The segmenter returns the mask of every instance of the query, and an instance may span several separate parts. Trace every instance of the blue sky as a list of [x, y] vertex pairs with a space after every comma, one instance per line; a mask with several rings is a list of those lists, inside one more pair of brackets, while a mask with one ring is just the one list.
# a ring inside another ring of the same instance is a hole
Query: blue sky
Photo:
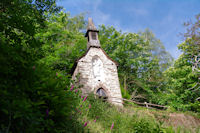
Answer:
[[181, 52], [177, 49], [177, 45], [183, 41], [183, 37], [179, 33], [184, 33], [186, 28], [183, 25], [183, 23], [192, 20], [194, 23], [195, 17], [200, 11], [200, 0], [61, 0], [56, 3], [60, 6], [63, 6], [68, 13], [69, 11], [72, 16], [77, 15], [81, 13], [86, 13], [86, 20], [88, 17], [92, 17], [94, 22], [96, 26], [99, 25], [104, 24], [107, 26], [114, 26], [117, 30], [121, 30], [123, 32], [133, 32], [137, 33], [138, 31], [142, 31], [146, 28], [149, 28], [155, 35], [165, 46], [167, 51], [169, 51], [173, 57], [177, 59]]

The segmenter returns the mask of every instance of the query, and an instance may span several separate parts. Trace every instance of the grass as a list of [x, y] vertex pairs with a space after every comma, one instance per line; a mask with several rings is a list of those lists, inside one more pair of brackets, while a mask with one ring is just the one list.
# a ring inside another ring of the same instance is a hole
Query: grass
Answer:
[[[164, 111], [153, 109], [148, 109], [132, 104], [130, 104], [121, 108], [114, 106], [106, 102], [104, 102], [100, 99], [96, 99], [93, 95], [87, 96], [87, 100], [83, 101], [80, 97], [80, 104], [76, 107], [78, 111], [75, 110], [73, 113], [77, 117], [73, 117], [79, 122], [76, 123], [82, 123], [82, 126], [77, 126], [82, 128], [78, 128], [76, 132], [80, 132], [103, 133], [146, 133], [173, 133], [178, 132], [176, 133], [183, 132], [200, 132], [199, 126], [200, 121], [194, 114], [190, 115], [186, 113], [181, 113], [173, 112], [170, 110]], [[114, 123], [113, 129], [111, 130], [112, 123]], [[194, 123], [194, 118], [196, 120]], [[88, 124], [85, 126], [86, 122]], [[193, 121], [193, 122], [188, 121]]]

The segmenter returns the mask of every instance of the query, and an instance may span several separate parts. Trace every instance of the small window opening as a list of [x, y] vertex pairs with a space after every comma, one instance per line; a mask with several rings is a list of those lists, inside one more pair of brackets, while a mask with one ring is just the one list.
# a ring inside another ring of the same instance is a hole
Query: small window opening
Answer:
[[107, 100], [107, 96], [106, 93], [103, 88], [99, 88], [96, 93], [100, 99], [103, 99], [101, 100], [106, 101]]
[[97, 40], [96, 32], [95, 32], [90, 33], [92, 34], [92, 40]]

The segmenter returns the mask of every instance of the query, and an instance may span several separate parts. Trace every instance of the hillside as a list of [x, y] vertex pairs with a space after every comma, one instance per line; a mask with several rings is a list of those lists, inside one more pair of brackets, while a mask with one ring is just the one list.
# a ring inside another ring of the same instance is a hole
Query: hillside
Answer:
[[[167, 110], [147, 109], [147, 108], [132, 104], [126, 104], [123, 108], [114, 106], [102, 101], [101, 99], [96, 99], [92, 96], [89, 96], [85, 101], [80, 100], [80, 104], [76, 108], [80, 114], [75, 111], [73, 113], [78, 121], [82, 123], [82, 127], [74, 129], [77, 132], [89, 132], [93, 133], [110, 132], [121, 132], [125, 133], [134, 132], [164, 132], [168, 133], [179, 132], [187, 132], [196, 133], [200, 132], [200, 119], [199, 114], [190, 112], [176, 112], [169, 109]], [[111, 128], [112, 125], [114, 125], [112, 129]]]
[[[171, 44], [177, 47], [182, 53], [175, 61], [172, 56], [165, 47], [165, 46], [152, 30], [148, 29], [138, 32], [128, 30], [129, 32], [123, 31], [116, 27], [102, 24], [97, 27], [98, 31], [89, 31], [89, 36], [85, 39], [87, 23], [86, 14], [72, 15], [68, 12], [57, 5], [57, 0], [1, 0], [0, 3], [0, 105], [0, 133], [56, 133], [107, 132], [125, 133], [134, 132], [138, 133], [181, 132], [199, 132], [200, 92], [200, 14], [196, 16], [195, 21], [186, 24], [187, 30], [182, 36], [184, 41], [179, 44]], [[101, 94], [99, 97], [105, 96], [110, 102], [116, 91], [118, 87], [117, 97], [121, 99], [134, 100], [138, 102], [156, 104], [163, 107], [169, 107], [164, 111], [144, 108], [125, 101], [124, 108], [118, 108], [99, 99], [92, 95], [87, 97], [83, 89], [90, 90], [96, 94]], [[86, 53], [87, 47], [95, 47], [95, 44], [104, 51], [100, 51], [104, 56], [94, 51], [92, 57], [80, 63], [85, 64], [82, 75], [78, 73], [76, 81], [72, 80], [73, 67], [76, 66], [76, 61]], [[78, 82], [80, 78], [86, 78], [83, 80], [92, 85], [90, 86], [84, 82]], [[104, 95], [106, 91], [109, 92], [111, 89], [114, 93], [108, 95]], [[151, 22], [141, 21], [143, 25]], [[103, 76], [115, 75], [108, 78]], [[132, 28], [132, 21], [128, 21]], [[172, 38], [168, 38], [166, 41], [172, 40]], [[100, 56], [106, 59], [102, 61]], [[117, 21], [113, 20], [112, 25]], [[173, 25], [173, 29], [178, 28]], [[112, 64], [115, 60], [116, 65]], [[98, 15], [102, 21], [101, 15]], [[109, 90], [105, 89], [109, 86]], [[88, 45], [93, 42], [94, 44]]]

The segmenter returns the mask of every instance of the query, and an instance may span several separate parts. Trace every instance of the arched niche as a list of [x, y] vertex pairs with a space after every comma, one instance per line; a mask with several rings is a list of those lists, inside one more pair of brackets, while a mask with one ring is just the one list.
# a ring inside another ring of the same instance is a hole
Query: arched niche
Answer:
[[96, 94], [98, 97], [103, 99], [106, 100], [108, 99], [108, 96], [106, 92], [103, 88], [99, 88], [98, 90], [97, 88]]
[[101, 82], [99, 81], [104, 81], [104, 69], [102, 60], [97, 56], [94, 56], [92, 59], [92, 66], [93, 76], [96, 81]]

